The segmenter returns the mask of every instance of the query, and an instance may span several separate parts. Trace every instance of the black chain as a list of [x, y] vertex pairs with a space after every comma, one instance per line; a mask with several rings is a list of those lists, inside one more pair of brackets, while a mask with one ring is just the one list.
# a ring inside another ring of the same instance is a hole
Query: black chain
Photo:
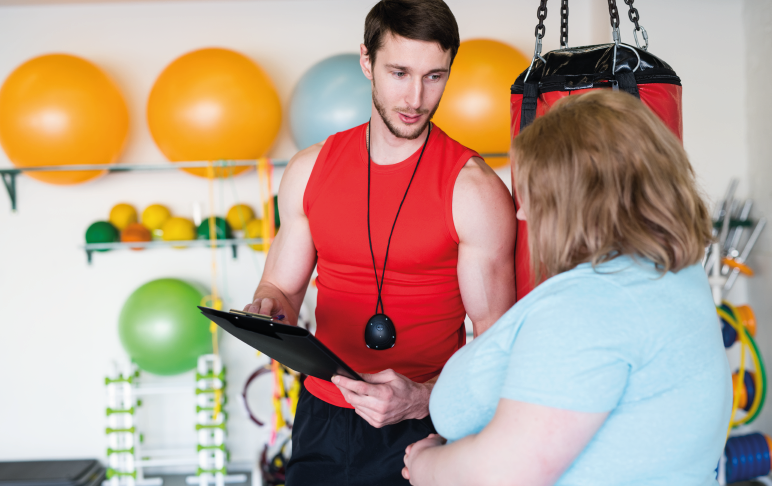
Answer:
[[619, 27], [620, 23], [617, 6], [616, 4], [616, 0], [608, 0], [610, 19], [612, 29], [616, 29]]
[[543, 39], [545, 32], [544, 20], [546, 19], [547, 15], [547, 0], [540, 0], [540, 5], [537, 11], [537, 17], [539, 21], [536, 27], [535, 31], [535, 35], [537, 39]]
[[566, 48], [568, 47], [568, 14], [569, 16], [568, 0], [562, 0], [561, 5], [561, 38], [560, 43], [561, 47]]
[[641, 30], [641, 28], [639, 25], [639, 21], [640, 19], [639, 14], [637, 9], [633, 6], [634, 0], [624, 0], [625, 4], [629, 6], [629, 10], [628, 14], [630, 21], [634, 23], [636, 32]]

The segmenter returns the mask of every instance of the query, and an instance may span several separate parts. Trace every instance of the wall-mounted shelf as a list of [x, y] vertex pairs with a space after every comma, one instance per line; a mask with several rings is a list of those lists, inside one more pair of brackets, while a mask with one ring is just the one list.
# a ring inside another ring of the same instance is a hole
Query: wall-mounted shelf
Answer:
[[[108, 250], [126, 250], [141, 249], [166, 248], [173, 248], [212, 247], [212, 242], [207, 239], [199, 239], [195, 240], [161, 241], [157, 240], [145, 242], [122, 242], [85, 244], [80, 247], [86, 252], [88, 264], [92, 264], [92, 256], [95, 251]], [[221, 239], [215, 240], [215, 247], [222, 247], [229, 246], [232, 248], [233, 258], [237, 258], [237, 248], [239, 245], [256, 244], [263, 244], [263, 238], [235, 238], [233, 239]]]
[[[106, 164], [27, 167], [0, 169], [0, 174], [11, 202], [11, 209], [16, 212], [17, 206], [16, 178], [20, 173], [31, 172], [63, 172], [97, 170], [110, 172], [155, 171], [176, 170], [187, 168], [206, 168], [211, 165], [214, 169], [247, 166], [256, 168], [257, 160], [221, 160], [217, 161], [198, 161], [150, 164]], [[283, 167], [287, 165], [288, 160], [270, 160], [272, 167]]]
[[[259, 160], [239, 160], [197, 161], [151, 164], [105, 164], [83, 165], [53, 166], [44, 166], [0, 169], [0, 174], [11, 203], [11, 209], [15, 212], [17, 208], [16, 178], [19, 174], [27, 172], [62, 172], [96, 170], [106, 171], [110, 173], [117, 172], [178, 170], [185, 168], [205, 168], [211, 166], [215, 168], [241, 167], [246, 166], [254, 167]], [[270, 160], [272, 167], [283, 167], [287, 165], [288, 160]], [[507, 153], [491, 153], [489, 154], [480, 154], [482, 158], [507, 157]]]

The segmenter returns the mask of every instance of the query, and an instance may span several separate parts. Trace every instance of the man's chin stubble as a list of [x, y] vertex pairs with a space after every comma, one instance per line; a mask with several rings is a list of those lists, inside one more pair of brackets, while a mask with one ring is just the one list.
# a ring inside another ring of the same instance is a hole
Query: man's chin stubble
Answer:
[[380, 117], [389, 130], [395, 137], [409, 140], [413, 140], [419, 137], [427, 127], [438, 107], [439, 103], [429, 114], [429, 116], [425, 122], [416, 130], [411, 132], [405, 133], [399, 130], [387, 117], [385, 108], [380, 104], [377, 98], [377, 91], [373, 89], [372, 97], [374, 105]]

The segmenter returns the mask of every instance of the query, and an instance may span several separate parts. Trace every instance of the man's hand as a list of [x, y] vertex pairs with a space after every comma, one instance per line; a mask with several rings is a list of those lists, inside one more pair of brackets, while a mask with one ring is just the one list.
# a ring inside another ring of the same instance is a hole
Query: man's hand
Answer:
[[409, 471], [415, 458], [416, 458], [421, 451], [433, 447], [437, 447], [445, 444], [446, 440], [438, 434], [430, 434], [428, 437], [412, 444], [408, 445], [405, 452], [404, 461], [405, 466], [402, 470], [402, 474], [405, 479], [410, 480], [410, 476]]
[[361, 374], [365, 382], [352, 380], [342, 376], [335, 376], [332, 380], [341, 391], [345, 400], [355, 408], [356, 413], [366, 420], [372, 426], [378, 428], [408, 419], [420, 419], [426, 417], [429, 413], [428, 407], [430, 394], [433, 384], [425, 383], [416, 383], [390, 369], [374, 374]]
[[245, 306], [243, 310], [246, 312], [270, 316], [279, 321], [287, 321], [287, 317], [288, 313], [286, 312], [278, 299], [268, 298], [256, 298], [252, 303]]

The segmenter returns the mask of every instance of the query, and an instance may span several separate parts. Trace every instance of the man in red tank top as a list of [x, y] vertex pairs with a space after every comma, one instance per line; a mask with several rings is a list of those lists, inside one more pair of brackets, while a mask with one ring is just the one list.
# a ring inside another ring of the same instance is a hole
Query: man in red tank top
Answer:
[[279, 192], [281, 228], [270, 250], [261, 282], [247, 311], [285, 317], [283, 321], [294, 325], [314, 267], [318, 270], [317, 337], [365, 379], [361, 382], [338, 376], [330, 383], [309, 376], [302, 391], [293, 428], [293, 449], [287, 472], [287, 486], [330, 484], [362, 485], [407, 484], [400, 474], [405, 447], [433, 432], [428, 407], [431, 388], [446, 361], [465, 343], [464, 316], [468, 315], [478, 336], [515, 303], [514, 260], [515, 208], [506, 186], [475, 152], [453, 141], [430, 121], [440, 102], [459, 43], [458, 27], [451, 11], [442, 0], [381, 0], [366, 17], [364, 43], [360, 47], [362, 70], [372, 82], [373, 103], [370, 123], [330, 136], [325, 142], [299, 152], [285, 169]]

